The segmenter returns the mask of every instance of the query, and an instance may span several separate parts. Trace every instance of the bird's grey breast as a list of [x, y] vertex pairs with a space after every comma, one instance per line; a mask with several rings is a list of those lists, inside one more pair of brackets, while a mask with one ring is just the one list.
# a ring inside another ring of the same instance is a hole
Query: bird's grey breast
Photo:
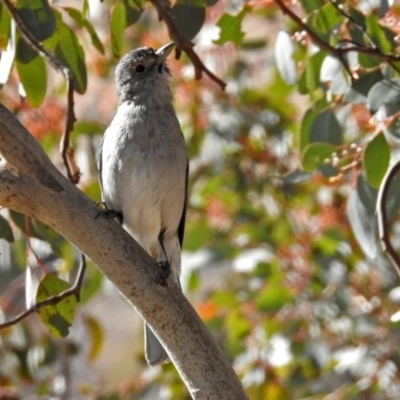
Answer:
[[[165, 206], [169, 206], [179, 200], [170, 193], [170, 188], [174, 187], [180, 193], [184, 193], [185, 169], [187, 158], [186, 146], [180, 128], [179, 123], [171, 106], [155, 103], [145, 106], [127, 102], [120, 105], [116, 115], [106, 133], [103, 145], [103, 165], [108, 165], [108, 170], [102, 172], [104, 199], [108, 205], [107, 198], [114, 203], [109, 205], [118, 211], [123, 211], [124, 206], [122, 199], [140, 200], [152, 203], [166, 201]], [[165, 193], [166, 198], [162, 199], [160, 194]]]

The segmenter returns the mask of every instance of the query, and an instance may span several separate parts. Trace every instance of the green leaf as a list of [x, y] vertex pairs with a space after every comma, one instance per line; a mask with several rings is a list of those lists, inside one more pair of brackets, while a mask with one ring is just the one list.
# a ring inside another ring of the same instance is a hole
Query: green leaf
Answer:
[[391, 116], [400, 110], [400, 78], [391, 78], [382, 80], [375, 84], [370, 90], [368, 94], [368, 106], [372, 114], [373, 113], [377, 112], [380, 107], [384, 105], [384, 111], [387, 117]]
[[78, 120], [74, 125], [73, 132], [72, 130], [71, 134], [81, 134], [92, 135], [96, 135], [105, 131], [106, 127], [102, 124], [96, 121], [90, 121]]
[[363, 158], [362, 162], [363, 166], [363, 170], [367, 181], [371, 186], [375, 188], [379, 188], [381, 182], [386, 172], [389, 165], [390, 157], [390, 149], [388, 144], [383, 133], [380, 133], [371, 141], [367, 145], [364, 150]]
[[[170, 11], [170, 14], [174, 21], [181, 35], [188, 41], [192, 40], [197, 34], [200, 30], [204, 23], [205, 19], [205, 7], [203, 2], [190, 1], [186, 0], [178, 0], [173, 6]], [[177, 39], [173, 38], [175, 40]]]
[[322, 7], [317, 9], [307, 17], [307, 25], [314, 29], [319, 35], [322, 39], [329, 41], [332, 32], [337, 25], [342, 22], [344, 18], [338, 11], [331, 3], [327, 3]]
[[[72, 324], [77, 303], [76, 297], [72, 295], [54, 305], [50, 305], [42, 307], [38, 310], [38, 314], [52, 335], [57, 338], [66, 337]], [[66, 282], [53, 275], [46, 275], [40, 283], [36, 295], [36, 303], [40, 302], [61, 293], [69, 288], [71, 286]]]
[[306, 111], [306, 112], [303, 117], [302, 124], [301, 122], [300, 137], [300, 151], [304, 150], [304, 149], [310, 142], [310, 136], [311, 128], [318, 114], [318, 112], [312, 108], [311, 108]]
[[377, 228], [375, 215], [369, 214], [360, 200], [356, 190], [352, 190], [348, 198], [347, 206], [346, 210], [348, 219], [354, 235], [363, 252], [370, 258], [375, 258], [377, 253], [376, 238], [376, 232]]
[[349, 92], [345, 96], [343, 101], [348, 102], [355, 104], [365, 104], [367, 101], [367, 97], [370, 90], [376, 83], [384, 79], [383, 75], [380, 69], [376, 69], [376, 70], [366, 73], [362, 75], [352, 84]]
[[242, 21], [244, 17], [248, 10], [245, 6], [242, 11], [238, 15], [234, 16], [227, 14], [223, 15], [218, 22], [217, 25], [220, 29], [220, 36], [218, 40], [214, 40], [214, 43], [222, 45], [230, 41], [239, 46], [242, 42], [245, 35], [241, 28]]
[[14, 223], [26, 236], [31, 237], [35, 237], [39, 239], [44, 239], [43, 235], [40, 234], [35, 228], [33, 224], [33, 220], [25, 215], [12, 210], [9, 211], [10, 214], [10, 218]]
[[56, 30], [56, 20], [53, 8], [49, 6], [48, 2], [45, 0], [18, 0], [16, 5], [18, 14], [28, 29], [38, 41], [43, 41], [53, 35]]
[[326, 165], [325, 159], [331, 159], [333, 152], [337, 151], [337, 147], [331, 144], [327, 143], [311, 143], [305, 147], [302, 153], [302, 165], [305, 171], [310, 172], [314, 171], [318, 167]]
[[389, 30], [385, 28], [380, 25], [377, 17], [373, 12], [366, 17], [366, 27], [367, 33], [381, 52], [384, 54], [389, 53], [393, 50], [394, 43], [394, 34]]
[[264, 311], [278, 311], [284, 306], [291, 301], [291, 297], [290, 293], [286, 288], [281, 285], [267, 285], [258, 295], [256, 299], [256, 303], [259, 310]]
[[321, 8], [324, 4], [324, 1], [322, 0], [300, 0], [300, 3], [302, 7], [306, 13], [310, 13], [316, 10]]
[[11, 17], [8, 11], [4, 5], [0, 4], [0, 49], [5, 50], [6, 50], [10, 34], [11, 28]]
[[0, 215], [0, 238], [4, 239], [11, 243], [15, 241], [14, 237], [13, 232], [7, 219]]
[[319, 51], [307, 59], [308, 61], [300, 77], [298, 86], [300, 94], [305, 94], [310, 93], [320, 87], [320, 72], [323, 61], [327, 54], [325, 51]]
[[142, 13], [142, 9], [136, 0], [123, 0], [124, 6], [125, 4], [126, 20], [126, 27], [132, 25], [140, 19]]
[[122, 52], [123, 40], [123, 33], [126, 27], [126, 10], [124, 4], [121, 2], [117, 2], [115, 5], [111, 15], [110, 23], [111, 35], [111, 44], [113, 55], [116, 57], [120, 57]]
[[45, 63], [41, 56], [30, 48], [22, 38], [19, 38], [17, 43], [16, 60], [16, 66], [24, 91], [29, 102], [32, 107], [38, 107], [43, 103], [47, 88], [47, 75]]
[[319, 113], [316, 117], [311, 126], [310, 133], [310, 142], [324, 142], [329, 143], [334, 145], [338, 145], [342, 143], [341, 134], [341, 128], [335, 114], [331, 108], [327, 108]]
[[297, 79], [297, 73], [296, 64], [293, 58], [294, 47], [290, 36], [285, 30], [281, 30], [278, 35], [275, 45], [275, 60], [277, 68], [281, 76], [287, 84], [291, 85], [295, 83]]
[[93, 26], [83, 15], [80, 11], [74, 8], [68, 7], [63, 7], [63, 8], [75, 22], [78, 26], [86, 29], [91, 38], [92, 43], [97, 50], [104, 55], [104, 47], [99, 38]]
[[378, 194], [378, 190], [370, 185], [368, 183], [365, 179], [364, 173], [360, 173], [357, 179], [357, 193], [367, 212], [371, 215], [375, 214], [376, 209], [376, 205]]
[[78, 93], [82, 94], [86, 91], [87, 83], [87, 72], [85, 62], [85, 54], [73, 30], [64, 23], [61, 20], [57, 27], [57, 31], [59, 39], [55, 49], [55, 56], [71, 70], [74, 78], [74, 88]]
[[204, 0], [204, 1], [206, 5], [207, 6], [211, 6], [217, 3], [219, 0]]

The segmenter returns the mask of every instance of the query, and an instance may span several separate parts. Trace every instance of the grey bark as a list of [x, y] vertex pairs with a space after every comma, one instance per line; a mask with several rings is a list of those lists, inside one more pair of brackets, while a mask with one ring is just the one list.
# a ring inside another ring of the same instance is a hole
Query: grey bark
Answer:
[[48, 225], [72, 243], [93, 261], [104, 275], [113, 282], [127, 300], [151, 326], [165, 348], [187, 387], [193, 399], [237, 400], [248, 399], [242, 386], [226, 357], [219, 348], [190, 304], [173, 281], [168, 278], [166, 287], [160, 284], [160, 271], [148, 255], [122, 228], [116, 221], [104, 217], [95, 204], [57, 170], [36, 141], [7, 108], [0, 104], [0, 205], [27, 215]]

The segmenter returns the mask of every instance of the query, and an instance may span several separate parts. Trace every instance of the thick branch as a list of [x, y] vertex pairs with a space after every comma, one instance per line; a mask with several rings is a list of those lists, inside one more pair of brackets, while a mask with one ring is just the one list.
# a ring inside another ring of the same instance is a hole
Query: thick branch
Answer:
[[390, 240], [390, 234], [389, 230], [390, 226], [387, 216], [387, 211], [386, 209], [388, 196], [391, 184], [396, 175], [400, 170], [400, 160], [399, 160], [391, 166], [387, 172], [381, 184], [380, 189], [378, 193], [377, 206], [377, 212], [379, 236], [381, 241], [382, 247], [398, 273], [400, 276], [400, 259]]
[[164, 346], [194, 399], [233, 399], [238, 400], [247, 398], [239, 381], [224, 355], [218, 347], [198, 316], [172, 279], [167, 280], [168, 286], [158, 284], [162, 272], [150, 257], [116, 221], [105, 218], [100, 214], [95, 204], [61, 174], [52, 164], [35, 140], [5, 107], [0, 104], [0, 205], [18, 211], [49, 225], [86, 254], [115, 285], [124, 296], [150, 325]]

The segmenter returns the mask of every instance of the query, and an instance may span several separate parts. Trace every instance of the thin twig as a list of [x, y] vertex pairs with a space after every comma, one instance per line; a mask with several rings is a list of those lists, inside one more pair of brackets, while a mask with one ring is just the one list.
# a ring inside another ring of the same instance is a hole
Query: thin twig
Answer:
[[355, 44], [344, 47], [345, 46], [339, 46], [335, 47], [326, 42], [310, 27], [297, 15], [284, 3], [284, 0], [275, 0], [276, 3], [282, 11], [283, 13], [287, 15], [306, 32], [314, 43], [322, 49], [324, 49], [339, 59], [342, 63], [344, 67], [349, 74], [351, 79], [354, 80], [352, 73], [344, 57], [345, 53], [356, 52], [377, 57], [389, 63], [393, 66], [391, 63], [400, 61], [400, 56], [392, 54], [385, 54], [375, 47], [368, 47]]
[[184, 39], [174, 21], [170, 13], [168, 4], [162, 0], [148, 0], [153, 4], [157, 11], [159, 16], [159, 19], [164, 21], [171, 37], [176, 43], [176, 57], [179, 58], [181, 51], [185, 52], [193, 64], [195, 71], [195, 78], [199, 80], [204, 72], [210, 79], [214, 81], [224, 90], [226, 86], [225, 82], [219, 78], [206, 67], [193, 48], [194, 44]]
[[390, 186], [397, 173], [400, 171], [400, 159], [396, 163], [391, 166], [385, 175], [382, 182], [378, 193], [377, 204], [377, 212], [378, 226], [379, 236], [383, 250], [388, 256], [393, 265], [400, 276], [400, 259], [392, 244], [390, 240], [389, 229], [389, 222], [388, 222], [386, 206], [387, 203]]
[[35, 37], [26, 26], [20, 17], [17, 10], [14, 5], [10, 0], [1, 0], [10, 13], [17, 27], [25, 41], [29, 46], [43, 57], [56, 69], [63, 73], [67, 83], [67, 109], [66, 122], [60, 145], [60, 150], [66, 172], [70, 181], [76, 184], [79, 180], [79, 174], [72, 174], [68, 160], [69, 136], [75, 121], [73, 92], [74, 88], [74, 78], [71, 70], [44, 48], [40, 42]]
[[71, 296], [75, 296], [76, 299], [79, 303], [80, 299], [80, 294], [84, 276], [86, 268], [86, 260], [85, 256], [81, 253], [81, 261], [76, 279], [74, 285], [62, 292], [37, 303], [11, 320], [0, 324], [0, 330], [7, 328], [16, 324], [23, 320], [31, 314], [39, 311], [43, 307], [50, 305], [56, 305], [64, 299]]

